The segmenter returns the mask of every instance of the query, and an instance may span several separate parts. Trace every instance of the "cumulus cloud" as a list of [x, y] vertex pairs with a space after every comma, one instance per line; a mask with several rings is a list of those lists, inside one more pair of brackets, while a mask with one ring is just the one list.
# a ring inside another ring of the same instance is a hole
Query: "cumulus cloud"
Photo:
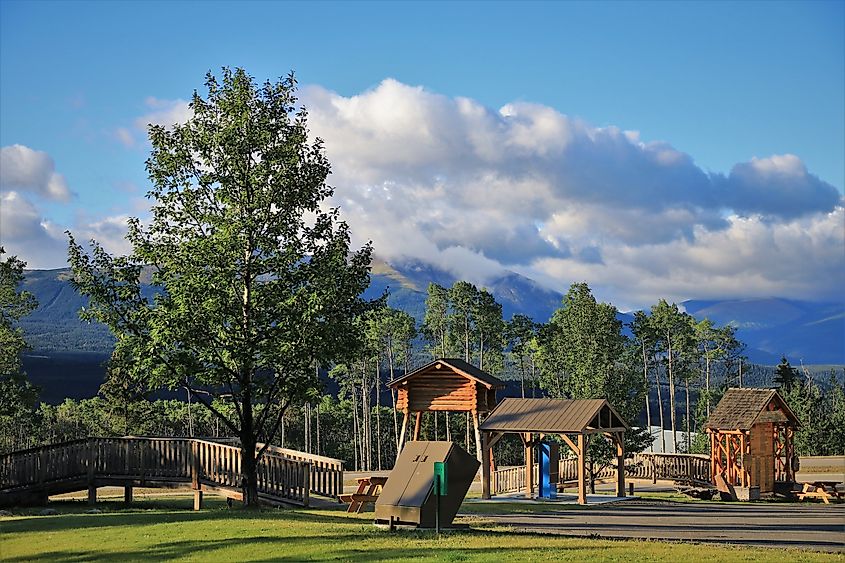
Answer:
[[53, 159], [45, 152], [35, 150], [21, 144], [15, 144], [0, 148], [0, 190], [9, 191], [29, 192], [48, 199], [60, 201], [69, 201], [72, 195], [63, 176], [55, 171], [55, 165]]
[[63, 266], [66, 260], [66, 245], [60, 228], [42, 217], [36, 207], [19, 193], [14, 191], [0, 193], [0, 243], [9, 255], [15, 255], [27, 262], [27, 268], [54, 268]]
[[[467, 98], [451, 98], [387, 79], [372, 90], [348, 98], [315, 86], [302, 91], [313, 134], [324, 139], [333, 170], [334, 199], [361, 240], [372, 239], [377, 252], [388, 259], [417, 258], [436, 264], [448, 264], [447, 269], [470, 279], [488, 278], [510, 268], [539, 278], [559, 289], [580, 278], [607, 286], [609, 292], [638, 299], [673, 296], [690, 298], [722, 291], [727, 295], [769, 294], [817, 297], [834, 293], [828, 281], [843, 282], [845, 243], [834, 233], [843, 231], [842, 194], [816, 176], [794, 155], [777, 155], [737, 164], [728, 174], [701, 170], [690, 156], [664, 142], [644, 141], [638, 133], [611, 127], [595, 127], [545, 106], [521, 102], [493, 110]], [[803, 264], [788, 276], [782, 275], [783, 263]]]

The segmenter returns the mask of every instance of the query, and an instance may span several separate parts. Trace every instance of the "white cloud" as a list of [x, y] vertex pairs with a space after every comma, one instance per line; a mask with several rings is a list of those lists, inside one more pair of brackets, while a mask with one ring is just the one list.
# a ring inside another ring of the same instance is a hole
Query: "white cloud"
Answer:
[[134, 123], [136, 128], [145, 132], [150, 124], [161, 125], [166, 127], [170, 127], [175, 124], [180, 124], [185, 122], [192, 116], [192, 112], [187, 101], [180, 99], [173, 100], [159, 99], [151, 96], [145, 99], [145, 105], [149, 108], [149, 112], [137, 118]]
[[128, 148], [132, 148], [136, 145], [136, 141], [134, 136], [132, 132], [128, 129], [124, 127], [118, 127], [114, 132], [115, 138], [124, 146]]
[[55, 165], [53, 160], [46, 152], [34, 150], [21, 144], [15, 144], [0, 148], [0, 190], [7, 191], [13, 190], [33, 193], [48, 199], [60, 201], [69, 201], [72, 195], [63, 176], [55, 172]]
[[27, 263], [27, 267], [37, 269], [62, 267], [66, 260], [66, 243], [60, 228], [43, 218], [35, 206], [24, 198], [22, 194], [14, 191], [0, 193], [0, 243], [9, 255], [16, 255]]
[[[506, 105], [496, 112], [471, 99], [447, 97], [388, 79], [372, 90], [347, 98], [315, 86], [302, 91], [313, 135], [323, 138], [333, 169], [334, 198], [360, 241], [372, 239], [377, 253], [388, 259], [419, 258], [474, 280], [511, 267], [560, 288], [581, 279], [606, 286], [608, 294], [638, 300], [671, 295], [679, 296], [770, 294], [811, 298], [833, 295], [832, 288], [845, 277], [845, 242], [829, 230], [838, 220], [841, 232], [843, 195], [808, 171], [800, 159], [792, 155], [777, 155], [737, 164], [728, 175], [701, 170], [690, 156], [663, 142], [644, 142], [638, 133], [611, 127], [597, 128], [545, 106], [520, 102]], [[787, 276], [781, 271], [784, 263], [803, 264]]]

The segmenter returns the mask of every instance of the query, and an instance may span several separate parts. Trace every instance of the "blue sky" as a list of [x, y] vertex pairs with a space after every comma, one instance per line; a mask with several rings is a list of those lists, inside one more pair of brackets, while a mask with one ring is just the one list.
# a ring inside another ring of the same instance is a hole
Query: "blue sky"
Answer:
[[[7, 160], [4, 244], [39, 267], [60, 266], [59, 252], [42, 252], [48, 239], [66, 228], [110, 239], [124, 214], [144, 215], [146, 147], [138, 120], [173, 109], [201, 85], [205, 71], [240, 65], [261, 81], [295, 70], [335, 168], [339, 202], [349, 208], [351, 224], [377, 243], [385, 233], [363, 232], [366, 221], [353, 215], [373, 186], [389, 186], [412, 201], [430, 178], [406, 186], [399, 181], [410, 161], [399, 154], [393, 166], [374, 163], [372, 154], [350, 154], [345, 143], [357, 143], [362, 121], [331, 119], [333, 106], [358, 97], [382, 108], [417, 108], [432, 121], [444, 104], [458, 104], [464, 98], [496, 115], [508, 128], [524, 117], [540, 128], [536, 107], [567, 117], [551, 121], [571, 140], [577, 123], [588, 124], [582, 138], [596, 141], [595, 131], [626, 130], [633, 146], [665, 143], [695, 164], [687, 176], [647, 176], [632, 183], [643, 197], [663, 198], [649, 186], [673, 191], [672, 181], [688, 196], [654, 221], [673, 224], [673, 234], [659, 240], [598, 226], [587, 236], [575, 235], [574, 210], [594, 224], [632, 221], [582, 195], [598, 190], [572, 171], [574, 154], [595, 155], [597, 169], [621, 167], [604, 181], [619, 184], [602, 196], [619, 199], [629, 175], [643, 169], [626, 170], [620, 153], [602, 154], [594, 142], [587, 153], [561, 148], [561, 159], [535, 151], [553, 163], [568, 162], [565, 171], [534, 184], [509, 184], [509, 194], [521, 185], [530, 201], [544, 183], [568, 186], [554, 198], [562, 213], [505, 219], [493, 210], [477, 212], [493, 225], [514, 220], [509, 232], [467, 232], [464, 239], [429, 235], [408, 256], [429, 259], [454, 270], [469, 252], [478, 266], [465, 274], [482, 280], [499, 266], [517, 270], [558, 287], [583, 276], [620, 300], [635, 303], [657, 295], [697, 297], [695, 285], [654, 266], [652, 283], [633, 292], [606, 271], [611, 261], [649, 250], [661, 260], [675, 252], [728, 249], [735, 240], [779, 240], [769, 249], [773, 260], [800, 242], [782, 242], [783, 233], [744, 232], [752, 227], [825, 234], [803, 243], [819, 249], [818, 263], [834, 262], [834, 270], [814, 271], [835, 283], [845, 280], [835, 228], [841, 221], [842, 191], [845, 186], [845, 2], [651, 3], [435, 3], [17, 2], [0, 2], [0, 145], [45, 153], [69, 193], [49, 195], [26, 183], [23, 171], [11, 179]], [[712, 292], [831, 296], [834, 285], [821, 287], [807, 279], [777, 284], [778, 272], [771, 271], [750, 291], [736, 281], [716, 285]], [[456, 191], [468, 195], [481, 178], [516, 181], [512, 166], [487, 161], [470, 171], [441, 162]], [[523, 260], [484, 243], [503, 237], [518, 247], [526, 224], [539, 225], [543, 249]], [[754, 162], [754, 178], [739, 185], [730, 174], [736, 165]], [[22, 224], [23, 204], [45, 232]], [[722, 279], [730, 274], [706, 269], [710, 255], [696, 264], [704, 273]], [[770, 201], [761, 182], [772, 182], [780, 191]], [[723, 194], [704, 205], [696, 190]], [[799, 201], [812, 201], [799, 217], [791, 211]], [[403, 253], [391, 247], [384, 254], [397, 260]], [[542, 230], [555, 223], [566, 223], [558, 232]], [[694, 179], [702, 175], [725, 175], [705, 182]], [[839, 194], [839, 202], [831, 200], [830, 186]], [[589, 269], [603, 261], [604, 272]], [[421, 231], [431, 218], [420, 217]], [[510, 103], [516, 113], [501, 112]]]

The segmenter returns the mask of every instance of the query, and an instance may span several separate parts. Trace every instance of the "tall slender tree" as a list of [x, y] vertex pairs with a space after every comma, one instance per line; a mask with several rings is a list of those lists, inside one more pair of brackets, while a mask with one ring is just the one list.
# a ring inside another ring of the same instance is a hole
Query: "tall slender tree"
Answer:
[[502, 305], [496, 301], [493, 295], [485, 289], [481, 289], [476, 296], [475, 306], [473, 314], [476, 328], [478, 356], [478, 368], [494, 374], [500, 373], [504, 367], [504, 333], [505, 325], [502, 315]]
[[450, 308], [450, 313], [448, 319], [448, 330], [449, 340], [456, 350], [460, 350], [465, 362], [471, 362], [475, 351], [475, 338], [477, 331], [476, 305], [478, 293], [477, 287], [467, 281], [458, 281], [448, 290], [448, 297]]
[[538, 327], [529, 316], [521, 314], [515, 314], [507, 324], [505, 331], [506, 338], [510, 350], [509, 354], [512, 363], [517, 364], [520, 377], [520, 388], [522, 398], [525, 398], [525, 382], [528, 370], [528, 364], [533, 364], [533, 357], [531, 345], [536, 336]]

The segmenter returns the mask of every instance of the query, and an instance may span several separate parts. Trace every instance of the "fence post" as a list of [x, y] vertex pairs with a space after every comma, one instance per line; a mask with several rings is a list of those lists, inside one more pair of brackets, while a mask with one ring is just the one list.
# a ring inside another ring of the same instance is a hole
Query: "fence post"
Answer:
[[97, 490], [95, 480], [96, 446], [95, 439], [88, 439], [88, 462], [87, 473], [88, 495], [88, 504], [96, 504]]
[[308, 508], [309, 504], [310, 484], [310, 464], [306, 462], [302, 464], [304, 469], [303, 482], [303, 506]]
[[196, 512], [202, 508], [203, 493], [201, 490], [199, 481], [200, 475], [200, 461], [198, 453], [198, 443], [194, 441], [191, 441], [191, 485], [194, 492], [194, 504], [193, 508]]

